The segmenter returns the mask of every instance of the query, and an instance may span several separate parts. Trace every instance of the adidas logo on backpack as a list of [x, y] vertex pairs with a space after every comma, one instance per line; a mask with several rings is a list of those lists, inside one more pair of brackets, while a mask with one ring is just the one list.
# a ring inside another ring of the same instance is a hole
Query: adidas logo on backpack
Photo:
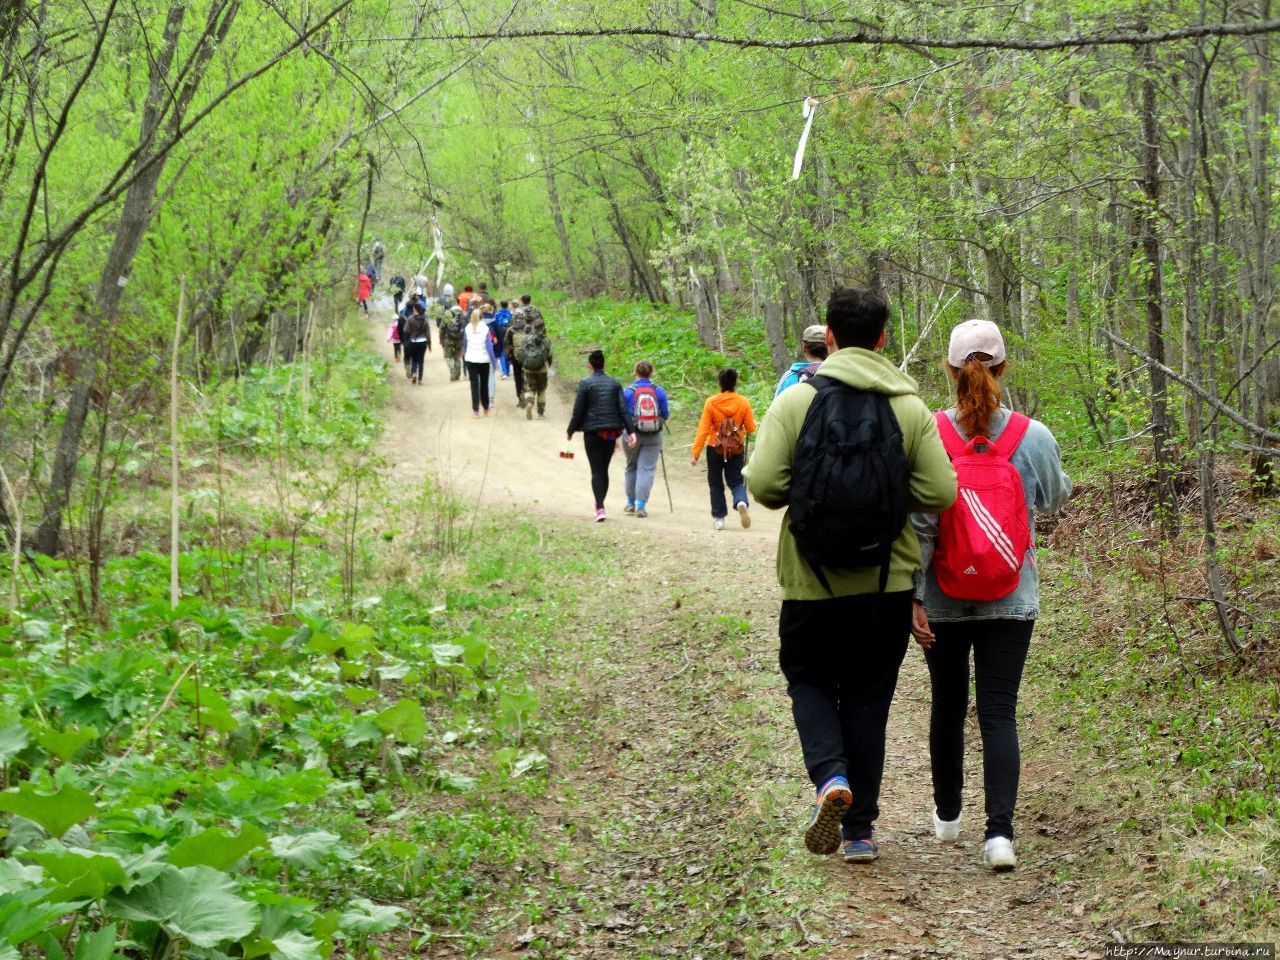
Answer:
[[996, 442], [978, 435], [966, 443], [945, 411], [935, 414], [940, 436], [957, 474], [958, 495], [954, 505], [939, 516], [939, 531], [933, 566], [941, 592], [956, 599], [987, 602], [1006, 597], [1019, 586], [1023, 561], [1032, 544], [1022, 477], [1010, 460], [1031, 423], [1025, 415], [1013, 412]]

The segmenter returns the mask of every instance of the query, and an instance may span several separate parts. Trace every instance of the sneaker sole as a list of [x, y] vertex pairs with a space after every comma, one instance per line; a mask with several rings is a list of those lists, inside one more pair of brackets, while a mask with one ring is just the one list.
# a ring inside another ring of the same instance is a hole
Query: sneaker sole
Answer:
[[1016, 860], [1012, 862], [993, 863], [984, 856], [984, 862], [986, 866], [994, 872], [999, 873], [1003, 873], [1012, 872], [1016, 866]]
[[845, 855], [843, 858], [846, 863], [868, 863], [873, 862], [879, 858], [880, 854], [878, 850], [874, 853], [864, 853], [852, 855]]
[[851, 791], [838, 789], [829, 791], [824, 797], [814, 821], [806, 828], [804, 840], [806, 849], [817, 855], [828, 855], [834, 853], [839, 849], [841, 841], [841, 823], [843, 816], [853, 804]]
[[742, 528], [746, 529], [751, 526], [751, 521], [747, 506], [744, 504], [739, 504], [737, 508], [736, 508], [739, 514]]

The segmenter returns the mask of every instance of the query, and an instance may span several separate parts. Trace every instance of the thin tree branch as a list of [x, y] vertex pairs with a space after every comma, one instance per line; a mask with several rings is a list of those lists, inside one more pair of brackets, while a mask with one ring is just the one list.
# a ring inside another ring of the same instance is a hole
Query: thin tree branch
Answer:
[[[1001, 37], [935, 38], [887, 33], [866, 30], [850, 34], [787, 39], [727, 36], [698, 31], [643, 26], [585, 29], [536, 29], [507, 31], [497, 30], [442, 34], [411, 38], [420, 42], [471, 42], [485, 40], [567, 38], [600, 39], [627, 37], [652, 37], [746, 48], [785, 50], [867, 45], [943, 49], [987, 49], [1029, 51], [1043, 51], [1102, 46], [1133, 46], [1168, 43], [1212, 36], [1250, 36], [1280, 32], [1280, 18], [1254, 21], [1200, 24], [1160, 31], [1133, 28], [1111, 32], [1036, 38]], [[399, 43], [411, 39], [401, 36], [332, 39], [333, 44], [376, 43]]]
[[1276, 443], [1280, 443], [1280, 434], [1251, 421], [1186, 377], [1157, 361], [1146, 353], [1106, 329], [1098, 329], [1101, 335], [1154, 368], [1161, 370], [1166, 376], [1184, 386], [1212, 408], [1257, 437]]

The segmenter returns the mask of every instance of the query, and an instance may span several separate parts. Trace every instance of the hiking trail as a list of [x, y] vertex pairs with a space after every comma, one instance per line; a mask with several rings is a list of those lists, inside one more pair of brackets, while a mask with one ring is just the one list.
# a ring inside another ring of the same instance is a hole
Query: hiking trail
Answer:
[[[430, 471], [449, 492], [462, 499], [611, 543], [639, 558], [613, 575], [584, 578], [580, 589], [595, 618], [548, 655], [538, 684], [561, 702], [551, 717], [549, 787], [531, 806], [545, 841], [539, 860], [520, 865], [521, 883], [539, 905], [540, 921], [530, 926], [494, 921], [495, 943], [483, 956], [571, 956], [582, 960], [637, 956], [717, 957], [801, 954], [828, 957], [1049, 958], [1102, 957], [1102, 934], [1086, 918], [1087, 902], [1098, 890], [1086, 867], [1098, 812], [1081, 809], [1070, 789], [1077, 775], [1054, 716], [1029, 701], [1025, 684], [1020, 712], [1023, 770], [1017, 821], [1018, 869], [998, 876], [982, 867], [981, 752], [972, 706], [967, 736], [965, 810], [959, 845], [934, 840], [928, 753], [928, 678], [920, 649], [910, 644], [891, 714], [877, 834], [883, 853], [876, 863], [858, 866], [806, 853], [800, 835], [812, 799], [777, 662], [778, 593], [773, 558], [781, 514], [752, 506], [752, 528], [743, 531], [732, 511], [723, 532], [712, 530], [704, 471], [687, 464], [692, 428], [667, 434], [665, 457], [674, 513], [659, 469], [646, 520], [623, 515], [622, 452], [612, 462], [607, 523], [592, 523], [589, 472], [579, 437], [564, 441], [574, 385], [585, 372], [585, 359], [561, 353], [548, 393], [547, 416], [528, 421], [516, 404], [513, 380], [498, 381], [494, 415], [472, 419], [467, 381], [450, 382], [438, 343], [426, 359], [423, 386], [413, 386], [394, 362], [385, 451], [397, 479], [415, 485]], [[374, 316], [368, 334], [388, 358], [384, 316]], [[610, 358], [609, 372], [627, 384], [632, 358]], [[450, 956], [446, 943], [430, 955]]]

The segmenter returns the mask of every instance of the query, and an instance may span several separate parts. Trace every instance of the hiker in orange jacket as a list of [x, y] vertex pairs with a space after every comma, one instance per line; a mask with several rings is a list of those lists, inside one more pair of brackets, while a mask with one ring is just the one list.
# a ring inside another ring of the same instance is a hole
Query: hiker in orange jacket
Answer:
[[714, 529], [723, 530], [728, 509], [723, 488], [728, 484], [743, 528], [751, 526], [746, 488], [742, 477], [746, 438], [757, 430], [750, 402], [735, 390], [739, 375], [734, 368], [726, 368], [718, 374], [720, 392], [709, 397], [705, 403], [691, 450], [691, 465], [696, 466], [705, 445], [708, 453], [708, 479]]

